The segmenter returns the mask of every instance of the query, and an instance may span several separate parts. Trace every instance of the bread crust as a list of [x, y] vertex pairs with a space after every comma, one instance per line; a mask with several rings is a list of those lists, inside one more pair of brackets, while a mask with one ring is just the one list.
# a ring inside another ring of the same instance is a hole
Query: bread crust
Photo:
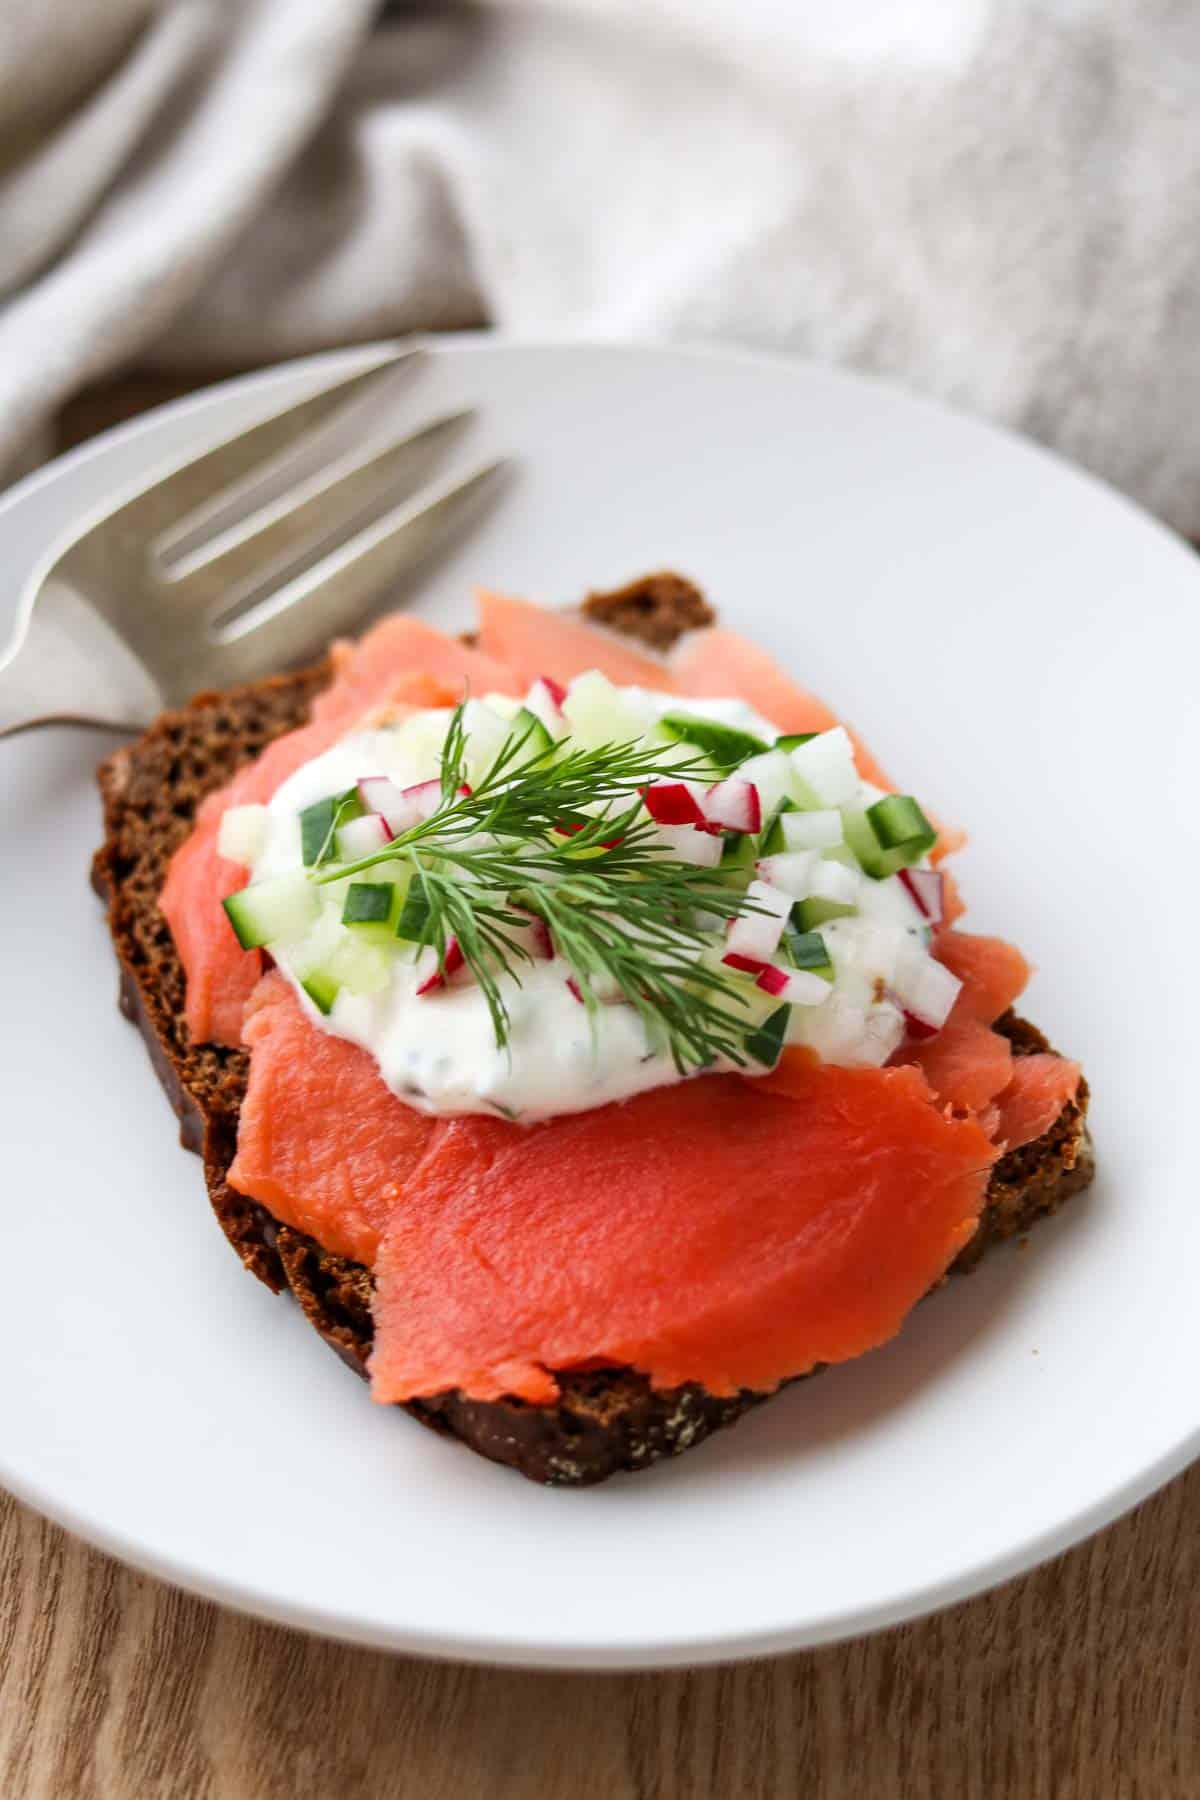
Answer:
[[[275, 737], [306, 722], [313, 698], [331, 678], [326, 663], [220, 694], [206, 693], [156, 721], [138, 741], [115, 752], [98, 769], [106, 835], [92, 862], [92, 884], [105, 903], [120, 971], [120, 1008], [142, 1033], [156, 1072], [180, 1121], [181, 1142], [202, 1157], [210, 1200], [218, 1222], [246, 1267], [274, 1291], [290, 1291], [315, 1329], [352, 1369], [365, 1375], [372, 1337], [370, 1272], [285, 1225], [227, 1183], [248, 1071], [246, 1051], [189, 1043], [184, 1022], [184, 974], [157, 902], [168, 862], [189, 832], [197, 805]], [[748, 1391], [723, 1399], [692, 1383], [662, 1392], [634, 1369], [558, 1373], [561, 1397], [554, 1406], [538, 1407], [516, 1399], [480, 1403], [456, 1391], [405, 1405], [415, 1418], [541, 1484], [586, 1485], [685, 1451], [770, 1396]], [[1082, 1083], [1077, 1098], [1042, 1139], [1002, 1158], [993, 1172], [979, 1229], [952, 1271], [972, 1269], [992, 1243], [1023, 1233], [1091, 1181], [1095, 1164], [1086, 1125], [1087, 1087]], [[593, 616], [662, 647], [711, 615], [698, 591], [678, 577], [659, 575], [588, 602]], [[998, 1023], [1019, 1056], [1049, 1048], [1036, 1027], [1010, 1013]]]

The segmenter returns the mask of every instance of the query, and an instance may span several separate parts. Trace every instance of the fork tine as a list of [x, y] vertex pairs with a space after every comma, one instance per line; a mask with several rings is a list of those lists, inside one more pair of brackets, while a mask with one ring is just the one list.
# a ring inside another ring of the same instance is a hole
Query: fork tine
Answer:
[[387, 588], [407, 577], [461, 531], [498, 486], [510, 463], [500, 458], [463, 478], [448, 482], [385, 514], [259, 605], [214, 632], [213, 663], [222, 680], [251, 680], [288, 666], [313, 653], [339, 632], [359, 628]]
[[105, 530], [115, 529], [148, 544], [257, 470], [296, 449], [302, 440], [375, 383], [381, 385], [387, 374], [405, 365], [413, 365], [425, 355], [420, 349], [406, 349], [337, 379], [200, 454], [172, 468], [116, 508], [104, 521]]
[[476, 414], [472, 408], [438, 418], [396, 440], [345, 455], [246, 520], [243, 525], [167, 571], [168, 592], [194, 610], [219, 609], [213, 622], [218, 626], [272, 586], [278, 588], [303, 559], [310, 561], [358, 526], [389, 497], [392, 510], [413, 494], [453, 439]]

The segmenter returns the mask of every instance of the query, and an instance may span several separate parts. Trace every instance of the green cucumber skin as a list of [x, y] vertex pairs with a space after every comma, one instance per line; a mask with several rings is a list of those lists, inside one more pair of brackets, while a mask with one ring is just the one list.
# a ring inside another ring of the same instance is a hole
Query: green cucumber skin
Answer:
[[807, 743], [820, 734], [813, 732], [807, 732], [782, 735], [776, 739], [773, 748], [790, 751]]
[[222, 905], [241, 948], [247, 950], [261, 947], [267, 941], [260, 931], [245, 914], [242, 906], [245, 890], [224, 898]]
[[342, 913], [342, 924], [348, 926], [389, 923], [395, 906], [398, 889], [393, 882], [352, 882], [348, 891]]
[[851, 916], [855, 911], [854, 905], [814, 896], [793, 904], [791, 918], [800, 934], [806, 934], [816, 931], [818, 927], [838, 918]]
[[339, 990], [339, 985], [330, 975], [318, 970], [302, 981], [301, 986], [323, 1016], [328, 1016], [331, 1012]]
[[658, 723], [661, 729], [677, 741], [693, 744], [710, 758], [717, 767], [728, 771], [752, 756], [765, 753], [770, 747], [755, 735], [735, 727], [724, 726], [717, 722], [681, 712], [663, 714]]
[[936, 839], [936, 833], [920, 806], [911, 796], [888, 794], [868, 808], [865, 815], [882, 851], [906, 851], [913, 859], [931, 849]]
[[306, 867], [315, 867], [332, 859], [334, 847], [334, 837], [337, 827], [361, 815], [364, 810], [355, 789], [350, 789], [338, 794], [330, 795], [302, 810], [299, 816], [302, 860]]
[[555, 749], [556, 743], [550, 732], [539, 718], [525, 706], [514, 716], [510, 737], [521, 741], [520, 762], [525, 763], [531, 756], [548, 754]]
[[817, 930], [799, 930], [793, 922], [795, 911], [793, 907], [793, 916], [789, 918], [784, 929], [784, 947], [794, 967], [800, 970], [816, 974], [831, 983], [834, 979], [835, 972], [825, 943]]
[[785, 1002], [766, 1018], [761, 1026], [746, 1037], [745, 1046], [748, 1053], [768, 1068], [773, 1068], [780, 1059], [792, 1008]]
[[781, 853], [787, 849], [780, 822], [781, 817], [786, 813], [799, 810], [795, 801], [785, 797], [774, 810], [760, 838], [760, 849], [758, 854], [763, 856]]
[[427, 899], [419, 877], [414, 877], [407, 890], [395, 926], [394, 936], [416, 943], [421, 943], [430, 916]]

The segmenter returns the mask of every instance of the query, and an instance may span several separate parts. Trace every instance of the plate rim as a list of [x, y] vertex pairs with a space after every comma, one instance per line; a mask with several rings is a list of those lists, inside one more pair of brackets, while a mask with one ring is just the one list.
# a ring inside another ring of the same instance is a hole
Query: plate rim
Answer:
[[[745, 1632], [603, 1643], [522, 1640], [505, 1634], [455, 1633], [379, 1625], [311, 1602], [290, 1601], [254, 1584], [220, 1578], [182, 1558], [149, 1550], [135, 1538], [110, 1529], [13, 1470], [0, 1442], [0, 1482], [15, 1498], [104, 1553], [144, 1573], [242, 1613], [339, 1641], [425, 1657], [501, 1667], [609, 1671], [709, 1665], [784, 1654], [871, 1634], [963, 1602], [1033, 1570], [1111, 1524], [1178, 1475], [1200, 1456], [1200, 1420], [1145, 1467], [1057, 1524], [952, 1576], [914, 1584], [873, 1605], [852, 1605], [805, 1624]], [[1014, 431], [878, 377], [789, 354], [711, 344], [548, 338], [478, 331], [442, 336], [424, 334], [335, 347], [214, 381], [107, 428], [35, 469], [0, 494], [0, 531], [14, 508], [80, 466], [139, 436], [166, 415], [181, 418], [218, 411], [223, 399], [331, 367], [368, 363], [397, 348], [420, 346], [432, 353], [524, 352], [634, 354], [771, 368], [875, 391], [983, 432], [1047, 462], [1112, 503], [1190, 558], [1195, 556], [1186, 539], [1102, 478]]]

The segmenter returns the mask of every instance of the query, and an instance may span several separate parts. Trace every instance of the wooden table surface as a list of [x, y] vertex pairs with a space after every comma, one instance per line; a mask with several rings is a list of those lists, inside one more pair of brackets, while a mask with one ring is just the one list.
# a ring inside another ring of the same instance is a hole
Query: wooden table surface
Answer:
[[[132, 1573], [0, 1496], [0, 1800], [494, 1800], [961, 1800], [1198, 1800], [1200, 1786], [1200, 1465], [1089, 1544], [994, 1593], [908, 1627], [821, 1651], [720, 1670], [615, 1676], [514, 1673], [418, 1662], [331, 1644], [241, 1617]], [[179, 383], [124, 383], [75, 405], [63, 425], [68, 442], [181, 388]], [[1064, 1423], [1062, 1455], [1070, 1456], [1070, 1422]]]

